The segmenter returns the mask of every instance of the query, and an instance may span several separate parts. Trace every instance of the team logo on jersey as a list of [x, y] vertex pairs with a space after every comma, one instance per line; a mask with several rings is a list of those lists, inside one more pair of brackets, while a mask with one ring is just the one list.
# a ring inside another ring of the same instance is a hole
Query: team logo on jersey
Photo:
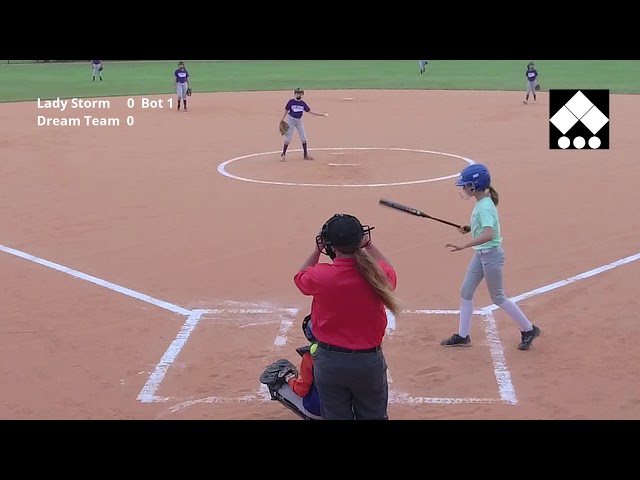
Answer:
[[609, 109], [609, 90], [601, 89], [581, 90], [562, 89], [549, 91], [550, 116], [549, 125], [549, 149], [609, 149], [610, 128]]

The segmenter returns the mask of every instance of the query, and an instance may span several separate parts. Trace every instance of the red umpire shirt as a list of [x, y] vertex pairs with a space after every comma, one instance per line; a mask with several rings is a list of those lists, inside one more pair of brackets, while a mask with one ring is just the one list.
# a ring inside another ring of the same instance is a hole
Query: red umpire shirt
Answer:
[[[313, 332], [318, 341], [339, 347], [355, 350], [374, 348], [382, 344], [387, 324], [387, 318], [384, 304], [360, 272], [354, 258], [340, 257], [334, 259], [332, 263], [319, 263], [297, 273], [294, 277], [294, 283], [304, 295], [313, 296], [311, 310], [313, 314]], [[392, 267], [381, 261], [378, 263], [390, 281], [391, 288], [395, 290], [397, 283], [396, 273]]]

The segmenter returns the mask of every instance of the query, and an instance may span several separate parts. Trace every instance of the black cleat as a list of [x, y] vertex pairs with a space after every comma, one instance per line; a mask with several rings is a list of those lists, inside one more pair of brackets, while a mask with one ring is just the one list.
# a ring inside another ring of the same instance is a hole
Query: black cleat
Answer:
[[465, 347], [470, 346], [471, 342], [470, 334], [465, 337], [461, 337], [458, 333], [454, 333], [454, 334], [446, 339], [443, 340], [439, 343], [443, 346], [450, 346]]
[[534, 325], [532, 330], [528, 332], [521, 332], [521, 341], [517, 348], [520, 350], [528, 350], [531, 346], [534, 339], [539, 336], [541, 332], [540, 328]]

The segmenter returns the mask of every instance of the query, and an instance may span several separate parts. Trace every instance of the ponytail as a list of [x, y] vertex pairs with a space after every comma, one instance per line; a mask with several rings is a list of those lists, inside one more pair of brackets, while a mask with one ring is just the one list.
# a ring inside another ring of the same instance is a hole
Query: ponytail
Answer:
[[353, 253], [359, 270], [387, 308], [397, 317], [400, 312], [400, 307], [389, 286], [389, 281], [386, 275], [380, 267], [367, 251], [363, 248], [359, 248]]
[[489, 194], [495, 206], [497, 206], [499, 202], [499, 195], [497, 191], [491, 186], [488, 187]]

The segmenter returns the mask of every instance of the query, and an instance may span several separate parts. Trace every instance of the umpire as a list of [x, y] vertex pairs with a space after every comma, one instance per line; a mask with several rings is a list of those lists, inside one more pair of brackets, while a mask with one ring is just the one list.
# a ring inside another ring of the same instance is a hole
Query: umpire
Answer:
[[[303, 294], [312, 297], [312, 328], [318, 344], [314, 357], [315, 380], [320, 399], [322, 420], [387, 420], [388, 397], [387, 366], [382, 348], [387, 322], [385, 307], [397, 315], [400, 307], [393, 295], [397, 282], [396, 273], [388, 260], [371, 242], [371, 227], [362, 225], [356, 217], [344, 214], [336, 214], [324, 224], [320, 233], [316, 238], [316, 246], [294, 277], [294, 283]], [[331, 257], [332, 263], [318, 263], [321, 253]]]

